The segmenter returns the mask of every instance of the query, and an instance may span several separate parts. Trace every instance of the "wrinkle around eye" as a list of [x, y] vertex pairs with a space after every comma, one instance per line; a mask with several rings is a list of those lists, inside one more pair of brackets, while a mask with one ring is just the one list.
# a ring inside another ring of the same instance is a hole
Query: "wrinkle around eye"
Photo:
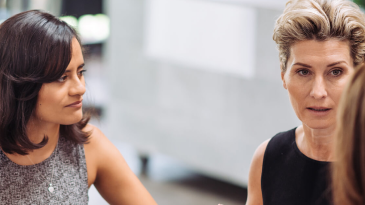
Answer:
[[[311, 74], [309, 70], [305, 69], [299, 69], [295, 72], [300, 76], [301, 76], [305, 77], [310, 75]], [[307, 72], [305, 74], [302, 72]]]
[[[332, 76], [337, 77], [342, 75], [343, 74], [343, 70], [339, 69], [334, 69], [336, 70], [333, 70], [330, 72]], [[332, 72], [337, 71], [340, 73], [336, 75]]]

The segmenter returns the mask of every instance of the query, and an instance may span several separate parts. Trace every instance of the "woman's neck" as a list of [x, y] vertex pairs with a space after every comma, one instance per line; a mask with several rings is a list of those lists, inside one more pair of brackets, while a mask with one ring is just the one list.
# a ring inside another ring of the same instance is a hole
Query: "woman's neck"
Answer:
[[319, 161], [334, 161], [334, 147], [333, 147], [335, 131], [335, 125], [324, 129], [313, 129], [305, 125], [302, 125], [297, 128], [296, 133], [296, 142], [298, 147], [301, 152], [310, 158]]
[[42, 148], [31, 151], [30, 150], [28, 155], [24, 156], [17, 154], [6, 154], [10, 160], [17, 164], [22, 165], [31, 165], [39, 163], [46, 159], [52, 154], [56, 147], [58, 142], [60, 125], [59, 124], [51, 123], [33, 119], [30, 119], [27, 125], [27, 134], [30, 141], [37, 144], [41, 142], [47, 135], [48, 140], [47, 144]]
[[46, 146], [45, 147], [48, 145], [56, 145], [58, 140], [60, 126], [59, 124], [47, 122], [35, 119], [30, 119], [27, 125], [27, 135], [31, 142], [36, 143], [40, 143], [44, 138], [46, 135], [48, 138], [48, 142]]

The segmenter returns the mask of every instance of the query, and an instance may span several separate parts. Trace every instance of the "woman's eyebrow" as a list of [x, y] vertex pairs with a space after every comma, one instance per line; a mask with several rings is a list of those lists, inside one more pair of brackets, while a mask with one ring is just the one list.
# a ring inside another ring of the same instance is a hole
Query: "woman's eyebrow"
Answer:
[[[84, 67], [85, 65], [85, 63], [84, 63], [80, 65], [79, 65], [77, 69], [80, 69]], [[70, 70], [66, 70], [65, 73], [72, 72]]]
[[291, 66], [297, 65], [309, 68], [313, 67], [309, 65], [302, 63], [298, 62], [296, 63]]
[[347, 65], [346, 61], [339, 61], [328, 65], [327, 67], [331, 67], [341, 63], [346, 63]]
[[85, 65], [85, 63], [81, 64], [79, 67], [78, 65], [78, 69], [83, 68]]
[[[340, 61], [332, 63], [328, 65], [327, 66], [327, 67], [331, 67], [342, 63], [346, 63], [347, 65], [346, 61]], [[291, 66], [297, 65], [309, 68], [311, 68], [311, 66], [303, 63], [298, 62], [294, 64]]]

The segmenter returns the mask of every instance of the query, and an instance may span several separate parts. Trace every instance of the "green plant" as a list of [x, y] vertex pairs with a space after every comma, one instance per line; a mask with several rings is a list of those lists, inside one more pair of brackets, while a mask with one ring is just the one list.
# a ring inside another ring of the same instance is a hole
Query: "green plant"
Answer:
[[365, 0], [353, 0], [353, 2], [354, 2], [360, 6], [360, 7], [365, 8]]

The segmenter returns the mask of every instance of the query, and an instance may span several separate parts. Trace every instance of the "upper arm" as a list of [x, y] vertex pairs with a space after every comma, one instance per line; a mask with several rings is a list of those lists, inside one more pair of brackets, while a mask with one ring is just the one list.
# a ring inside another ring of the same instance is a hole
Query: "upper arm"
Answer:
[[94, 172], [95, 180], [92, 181], [99, 192], [108, 203], [113, 204], [157, 205], [156, 203], [148, 192], [136, 176], [131, 170], [117, 148], [113, 145], [99, 129], [89, 124], [87, 128], [92, 129], [92, 134], [90, 137], [89, 143], [84, 145], [85, 149], [85, 153], [88, 165], [88, 172]]
[[248, 190], [248, 194], [247, 205], [262, 205], [263, 203], [262, 193], [261, 188], [261, 182], [262, 168], [264, 155], [267, 145], [270, 140], [271, 139], [264, 141], [256, 150], [253, 157], [251, 164], [249, 173]]

